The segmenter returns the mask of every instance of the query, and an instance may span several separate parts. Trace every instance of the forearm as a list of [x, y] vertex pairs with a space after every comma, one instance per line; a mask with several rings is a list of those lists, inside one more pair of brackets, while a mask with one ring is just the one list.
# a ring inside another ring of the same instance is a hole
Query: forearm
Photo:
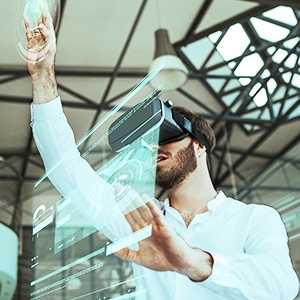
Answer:
[[56, 78], [55, 76], [54, 65], [51, 68], [44, 70], [40, 73], [35, 73], [32, 75], [33, 97], [33, 102], [36, 104], [43, 104], [49, 102], [53, 100], [58, 97], [58, 92]]
[[279, 258], [273, 257], [267, 254], [255, 255], [244, 254], [230, 255], [225, 255], [212, 253], [214, 260], [214, 267], [211, 276], [203, 282], [195, 283], [214, 291], [220, 295], [233, 299], [242, 300], [240, 299], [257, 300], [282, 300], [280, 299], [292, 300], [296, 296], [299, 285], [297, 281], [296, 275], [288, 265], [288, 262], [280, 262]]
[[[255, 206], [251, 219], [249, 221], [249, 230], [247, 234], [247, 238], [243, 246], [243, 251], [232, 251], [228, 253], [211, 249], [207, 249], [211, 254], [214, 261], [212, 273], [204, 282], [194, 283], [214, 291], [231, 299], [273, 299], [285, 299], [290, 300], [295, 298], [299, 288], [299, 283], [296, 275], [292, 267], [288, 252], [286, 232], [279, 215], [276, 211], [270, 208], [262, 206]], [[222, 240], [222, 235], [218, 239], [223, 245], [227, 239]]]

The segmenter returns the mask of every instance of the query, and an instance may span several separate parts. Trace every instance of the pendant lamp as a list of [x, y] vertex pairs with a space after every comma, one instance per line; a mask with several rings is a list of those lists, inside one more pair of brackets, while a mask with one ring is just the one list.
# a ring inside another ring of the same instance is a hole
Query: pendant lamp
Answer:
[[155, 32], [155, 52], [154, 59], [150, 66], [149, 72], [155, 69], [159, 64], [163, 63], [164, 65], [161, 71], [150, 81], [150, 85], [154, 88], [157, 88], [163, 83], [161, 90], [165, 91], [169, 91], [174, 90], [184, 85], [187, 80], [188, 73], [187, 69], [181, 60], [177, 56], [175, 51], [170, 42], [169, 38], [168, 31], [164, 29], [160, 29]]

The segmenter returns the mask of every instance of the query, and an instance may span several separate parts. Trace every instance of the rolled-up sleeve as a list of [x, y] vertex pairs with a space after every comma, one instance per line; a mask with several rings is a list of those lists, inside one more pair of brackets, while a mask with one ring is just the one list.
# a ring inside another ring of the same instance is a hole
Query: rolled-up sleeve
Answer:
[[289, 250], [287, 244], [287, 234], [283, 223], [277, 211], [269, 207], [257, 205], [253, 211], [249, 233], [244, 246], [244, 253], [225, 255], [220, 253], [210, 252], [214, 260], [212, 275], [205, 282], [197, 283], [229, 299], [278, 300], [294, 300], [299, 290], [299, 280], [293, 268], [289, 255]]

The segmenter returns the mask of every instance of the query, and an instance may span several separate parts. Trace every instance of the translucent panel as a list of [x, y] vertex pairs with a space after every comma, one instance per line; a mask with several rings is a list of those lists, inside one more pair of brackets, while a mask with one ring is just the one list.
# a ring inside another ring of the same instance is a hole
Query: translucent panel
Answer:
[[300, 106], [298, 106], [293, 110], [294, 111], [289, 114], [288, 119], [299, 118], [300, 116]]
[[294, 48], [299, 41], [300, 39], [299, 37], [295, 37], [295, 38], [289, 40], [285, 42], [284, 42], [283, 46], [287, 48], [291, 48], [290, 49]]
[[254, 110], [256, 111], [252, 111], [248, 113], [246, 113], [240, 116], [244, 119], [258, 119], [261, 113], [261, 111], [259, 110]]
[[294, 74], [293, 78], [292, 79], [292, 84], [297, 87], [300, 88], [300, 75], [298, 74]]
[[256, 49], [255, 46], [251, 45], [253, 46], [250, 46], [249, 50], [253, 52], [257, 50]]
[[263, 79], [269, 77], [271, 74], [269, 70], [267, 69], [265, 69], [261, 75], [261, 79], [262, 77]]
[[285, 210], [289, 208], [292, 208], [294, 205], [299, 203], [300, 205], [300, 199], [295, 199], [295, 193], [292, 193], [278, 200], [273, 203], [272, 202], [272, 206], [278, 210], [279, 212], [283, 212]]
[[288, 83], [290, 82], [292, 74], [291, 72], [287, 72], [287, 73], [282, 74], [282, 77], [285, 82]]
[[299, 98], [298, 94], [299, 96], [299, 91], [291, 87], [288, 89], [288, 94], [287, 92], [288, 97], [292, 98], [292, 96], [293, 98], [296, 94]]
[[251, 83], [251, 79], [249, 78], [240, 78], [239, 81], [241, 84], [241, 85], [246, 86]]
[[225, 84], [226, 80], [222, 79], [213, 79], [209, 78], [211, 79], [207, 79], [207, 81], [214, 90], [215, 92], [219, 93], [223, 85]]
[[252, 97], [258, 92], [262, 85], [261, 83], [256, 83], [253, 87], [249, 93], [249, 96]]
[[207, 73], [210, 75], [222, 75], [226, 76], [227, 75], [231, 75], [232, 73], [231, 69], [229, 69], [227, 65], [224, 66], [220, 68], [216, 69], [215, 69]]
[[287, 29], [277, 25], [252, 17], [250, 20], [252, 24], [257, 32], [260, 38], [272, 42], [277, 42], [287, 37], [290, 31]]
[[213, 33], [208, 36], [212, 43], [216, 43], [218, 39], [219, 39], [222, 34], [222, 32], [220, 31], [216, 31], [218, 32]]
[[267, 83], [267, 86], [269, 94], [272, 94], [276, 88], [277, 86], [277, 85], [276, 81], [272, 78], [270, 78]]
[[248, 124], [244, 124], [244, 128], [249, 132], [252, 131], [253, 126]]
[[[132, 230], [125, 217], [133, 213], [148, 200], [154, 198], [155, 186], [157, 149], [159, 134], [159, 127], [157, 122], [150, 124], [155, 118], [156, 113], [147, 114], [144, 109], [149, 108], [158, 95], [157, 91], [142, 100], [138, 94], [161, 69], [157, 69], [137, 85], [121, 100], [75, 145], [67, 127], [62, 128], [63, 136], [70, 134], [71, 137], [57, 139], [57, 146], [55, 150], [48, 150], [44, 158], [51, 154], [48, 164], [47, 173], [36, 183], [37, 195], [41, 192], [45, 193], [44, 180], [49, 174], [57, 185], [64, 181], [63, 198], [45, 202], [45, 198], [41, 197], [32, 207], [33, 224], [31, 242], [32, 240], [30, 299], [62, 299], [58, 296], [63, 295], [63, 299], [112, 299], [146, 299], [147, 287], [139, 279], [140, 275], [133, 272], [132, 265], [118, 260], [111, 254], [125, 247], [137, 247], [137, 243], [151, 235], [151, 225], [142, 227], [138, 230]], [[92, 170], [82, 158], [92, 159], [94, 154], [102, 158]], [[90, 137], [90, 146], [80, 157], [76, 148]], [[116, 291], [114, 286], [120, 286], [120, 290]], [[122, 145], [115, 151], [118, 142]], [[107, 270], [116, 275], [107, 275]], [[126, 273], [126, 278], [117, 274]], [[113, 281], [103, 279], [114, 277]], [[90, 279], [97, 278], [97, 282]], [[69, 165], [68, 169], [63, 167]]]
[[229, 68], [233, 69], [234, 67], [235, 69], [236, 63], [237, 62], [233, 61], [228, 63]]
[[257, 107], [253, 101], [250, 101], [247, 106], [247, 111], [253, 110], [257, 109]]
[[[236, 102], [238, 103], [236, 103], [231, 107], [231, 111], [234, 113], [236, 113], [240, 107], [243, 101], [244, 100], [238, 99], [240, 100]], [[238, 97], [240, 95], [239, 93]]]
[[217, 49], [225, 60], [227, 61], [237, 57], [241, 56], [247, 48], [250, 42], [250, 40], [248, 36], [241, 25], [239, 24], [235, 24], [229, 28], [227, 32], [218, 46]]
[[206, 38], [204, 38], [193, 43], [189, 44], [186, 46], [181, 48], [182, 52], [187, 56], [196, 69], [200, 69], [207, 57], [210, 52], [212, 51], [213, 47], [212, 43]]
[[229, 107], [233, 102], [239, 95], [240, 94], [239, 92], [235, 92], [235, 93], [230, 94], [222, 97], [223, 102]]
[[288, 52], [282, 49], [278, 49], [274, 55], [273, 54], [272, 59], [274, 62], [279, 64], [280, 63], [285, 59], [288, 54]]
[[225, 91], [229, 91], [233, 89], [241, 86], [239, 81], [236, 79], [232, 79], [230, 80], [229, 80], [224, 89]]
[[300, 209], [298, 208], [292, 212], [290, 212], [294, 214], [287, 217], [285, 216], [283, 216], [283, 221], [287, 230], [287, 231], [291, 231], [296, 229], [299, 228], [300, 228], [300, 215], [298, 210], [297, 212], [295, 211]]
[[296, 54], [292, 53], [284, 63], [285, 66], [289, 68], [294, 68], [294, 66], [295, 66], [298, 59], [298, 56]]
[[273, 107], [272, 105], [274, 115], [277, 117], [281, 108], [281, 103], [275, 103], [274, 105], [273, 103]]
[[299, 97], [298, 96], [287, 100], [286, 101], [284, 104], [283, 111], [282, 109], [282, 114], [285, 114], [299, 99]]
[[269, 121], [271, 118], [269, 109], [264, 109], [263, 112], [260, 117], [261, 120], [265, 120]]
[[265, 105], [266, 104], [268, 100], [266, 91], [263, 87], [256, 95], [253, 99], [254, 103], [258, 106], [256, 107], [261, 107]]
[[259, 54], [255, 53], [244, 58], [236, 69], [234, 73], [237, 76], [255, 76], [260, 70], [263, 67], [264, 63]]
[[262, 15], [284, 23], [294, 26], [298, 23], [297, 19], [292, 9], [292, 8], [284, 6], [279, 6], [264, 13]]
[[208, 62], [207, 61], [206, 67], [210, 67], [216, 65], [216, 64], [224, 62], [223, 58], [222, 57], [219, 53], [220, 52], [215, 51]]
[[267, 49], [267, 50], [270, 55], [273, 55], [277, 48], [274, 46], [272, 46]]
[[257, 125], [254, 125], [252, 129], [252, 131], [257, 131], [261, 130], [261, 126]]
[[286, 86], [280, 86], [280, 87], [273, 96], [273, 100], [279, 100], [283, 98], [285, 94], [286, 88]]

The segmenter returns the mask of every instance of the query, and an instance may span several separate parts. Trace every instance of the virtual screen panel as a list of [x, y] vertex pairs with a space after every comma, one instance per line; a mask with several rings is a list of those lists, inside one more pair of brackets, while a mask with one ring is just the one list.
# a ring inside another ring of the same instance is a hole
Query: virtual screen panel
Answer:
[[[109, 125], [119, 117], [123, 106], [130, 107], [136, 106], [136, 100], [132, 95], [138, 93], [146, 83], [149, 77], [135, 87], [131, 94], [126, 97], [77, 143], [79, 147], [87, 138], [92, 138], [92, 143], [82, 155], [87, 160], [97, 152], [97, 156], [106, 157], [111, 159], [104, 159], [100, 167], [92, 174], [83, 179], [72, 191], [60, 199], [53, 201], [51, 205], [44, 203], [37, 203], [33, 219], [31, 271], [31, 290], [30, 299], [138, 299], [146, 299], [146, 288], [139, 283], [139, 278], [135, 277], [131, 263], [120, 260], [113, 253], [125, 247], [137, 249], [139, 240], [145, 239], [151, 235], [151, 225], [133, 233], [124, 215], [145, 203], [145, 199], [154, 199], [156, 167], [157, 147], [159, 136], [159, 126], [148, 131], [118, 153], [112, 151], [109, 145], [108, 138], [111, 133], [122, 125], [122, 119], [116, 125], [109, 129]], [[36, 188], [40, 189], [46, 177], [60, 167], [56, 163], [36, 184]], [[156, 91], [138, 104], [146, 106], [156, 98]], [[123, 117], [133, 117], [132, 113]], [[65, 160], [69, 156], [66, 152]]]

